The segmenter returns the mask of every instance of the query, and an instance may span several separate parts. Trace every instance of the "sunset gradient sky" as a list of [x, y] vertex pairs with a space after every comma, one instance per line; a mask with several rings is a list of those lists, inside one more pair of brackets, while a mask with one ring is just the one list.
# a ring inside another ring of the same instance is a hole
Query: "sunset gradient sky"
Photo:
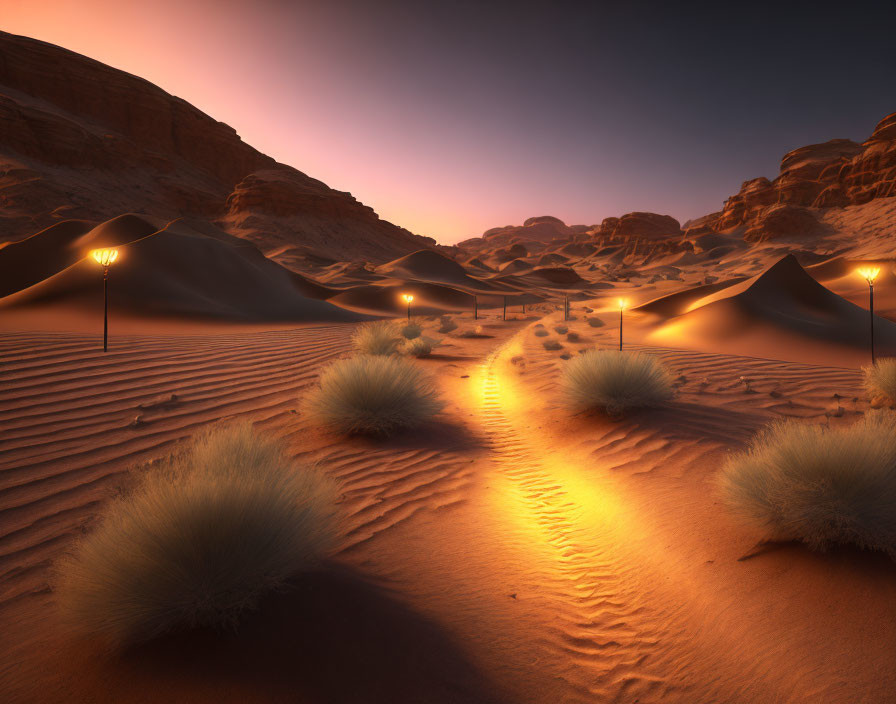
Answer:
[[535, 215], [553, 214], [571, 223], [592, 223], [636, 209], [667, 213], [683, 221], [715, 210], [749, 177], [777, 175], [781, 155], [792, 148], [837, 137], [865, 140], [879, 119], [896, 109], [893, 3], [746, 3], [741, 5], [658, 3], [466, 2], [437, 3], [406, 0], [253, 1], [233, 0], [0, 0], [0, 29], [52, 42], [145, 78], [234, 127], [248, 144], [372, 205], [383, 218], [448, 243]]

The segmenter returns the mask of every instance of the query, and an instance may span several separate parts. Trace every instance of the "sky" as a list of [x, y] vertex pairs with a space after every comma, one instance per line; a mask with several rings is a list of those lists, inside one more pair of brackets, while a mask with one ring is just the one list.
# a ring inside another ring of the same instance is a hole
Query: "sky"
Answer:
[[387, 0], [0, 0], [0, 29], [54, 43], [142, 77], [235, 128], [246, 142], [271, 156], [358, 198], [394, 223], [448, 244], [537, 215], [554, 215], [571, 224], [589, 224], [636, 210], [670, 214], [683, 222], [716, 210], [749, 178], [776, 175], [784, 152], [833, 138], [867, 139], [879, 119], [896, 110], [896, 2], [681, 3], [677, 2], [542, 2]]

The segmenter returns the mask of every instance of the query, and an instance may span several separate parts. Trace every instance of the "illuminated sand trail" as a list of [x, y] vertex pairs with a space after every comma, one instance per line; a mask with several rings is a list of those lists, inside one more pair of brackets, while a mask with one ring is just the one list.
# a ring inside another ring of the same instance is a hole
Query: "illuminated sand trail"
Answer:
[[534, 527], [529, 536], [548, 572], [544, 576], [553, 613], [547, 615], [555, 624], [545, 635], [545, 645], [569, 665], [564, 675], [576, 701], [630, 701], [660, 698], [670, 690], [666, 682], [651, 673], [649, 655], [656, 643], [656, 634], [639, 617], [638, 595], [625, 583], [626, 567], [605, 537], [601, 542], [601, 528], [621, 519], [612, 493], [602, 494], [599, 487], [582, 476], [581, 469], [555, 455], [548, 457], [518, 432], [505, 410], [520, 402], [499, 368], [500, 349], [481, 366], [481, 420], [501, 472], [510, 481], [509, 494], [505, 507], [509, 522]]

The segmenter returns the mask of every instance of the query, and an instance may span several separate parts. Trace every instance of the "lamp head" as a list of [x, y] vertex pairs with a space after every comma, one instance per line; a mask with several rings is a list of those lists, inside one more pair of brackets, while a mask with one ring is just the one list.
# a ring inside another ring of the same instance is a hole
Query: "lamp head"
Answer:
[[91, 254], [97, 263], [98, 263], [104, 267], [107, 267], [114, 263], [118, 257], [118, 250], [115, 248], [103, 248], [92, 250]]
[[874, 282], [874, 281], [881, 271], [880, 267], [875, 267], [867, 266], [865, 267], [860, 267], [857, 271], [871, 286]]
[[618, 298], [618, 306], [620, 311], [624, 310], [626, 307], [627, 303], [626, 299], [622, 298]]
[[414, 300], [414, 296], [410, 294], [404, 294], [403, 293], [402, 298], [406, 303], [410, 303]]

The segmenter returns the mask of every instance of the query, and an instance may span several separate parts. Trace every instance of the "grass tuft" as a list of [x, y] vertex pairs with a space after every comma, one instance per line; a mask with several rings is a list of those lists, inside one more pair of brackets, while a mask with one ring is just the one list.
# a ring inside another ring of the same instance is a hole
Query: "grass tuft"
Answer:
[[534, 335], [538, 337], [547, 337], [549, 334], [548, 330], [542, 327], [534, 329]]
[[874, 365], [863, 368], [864, 376], [864, 385], [867, 392], [872, 399], [885, 399], [891, 403], [896, 402], [896, 358], [884, 358], [876, 361]]
[[457, 329], [459, 325], [449, 316], [445, 315], [440, 317], [440, 326], [437, 331], [441, 334], [446, 334], [451, 332]]
[[442, 407], [433, 381], [414, 362], [398, 357], [374, 356], [359, 356], [334, 362], [322, 372], [319, 386], [308, 394], [305, 403], [308, 411], [321, 425], [342, 433], [386, 436], [398, 431], [416, 427], [430, 420]]
[[555, 340], [545, 340], [543, 343], [544, 349], [551, 351], [559, 350], [563, 348], [559, 341]]
[[580, 409], [597, 409], [616, 414], [635, 409], [656, 406], [670, 399], [674, 394], [671, 377], [662, 364], [653, 357], [642, 353], [634, 352], [605, 351], [589, 350], [572, 359], [563, 367], [562, 388], [567, 400], [572, 407]]
[[431, 355], [433, 348], [433, 344], [430, 339], [423, 337], [418, 337], [409, 341], [405, 346], [405, 353], [415, 357], [425, 357]]
[[587, 320], [589, 326], [595, 328], [599, 327], [603, 327], [605, 324], [602, 319], [595, 317], [588, 317]]
[[64, 617], [78, 630], [120, 647], [151, 639], [176, 629], [200, 627], [233, 628], [267, 593], [284, 588], [291, 576], [314, 567], [329, 547], [333, 534], [333, 488], [312, 468], [296, 466], [279, 442], [257, 435], [250, 424], [242, 424], [211, 430], [196, 438], [186, 452], [171, 459], [163, 468], [146, 474], [133, 492], [107, 505], [97, 528], [86, 536], [58, 565], [57, 597]]
[[730, 458], [721, 472], [719, 483], [727, 503], [735, 510], [768, 530], [771, 538], [801, 540], [814, 549], [823, 550], [835, 544], [854, 544], [862, 548], [885, 551], [896, 560], [896, 447], [896, 419], [886, 411], [871, 411], [862, 419], [843, 430], [785, 420], [774, 423], [755, 436], [748, 450]]
[[564, 324], [559, 324], [554, 327], [555, 332], [562, 335], [567, 333], [568, 331], [568, 326]]
[[400, 328], [400, 332], [403, 337], [408, 340], [419, 338], [423, 331], [423, 327], [415, 320], [407, 323]]
[[400, 328], [392, 321], [381, 320], [362, 324], [356, 329], [352, 337], [353, 346], [359, 353], [367, 355], [389, 355], [396, 354], [399, 350], [402, 340]]

